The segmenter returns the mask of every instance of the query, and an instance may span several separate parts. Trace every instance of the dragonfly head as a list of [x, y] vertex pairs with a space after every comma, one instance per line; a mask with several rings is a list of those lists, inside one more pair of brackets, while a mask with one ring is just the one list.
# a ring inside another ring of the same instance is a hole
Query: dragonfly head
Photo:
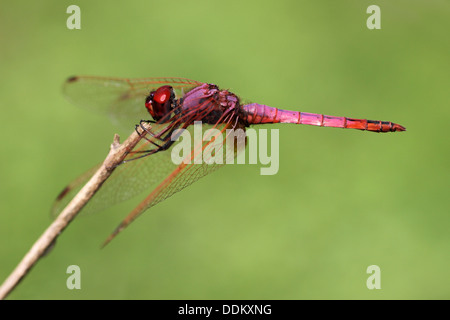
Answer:
[[146, 99], [145, 105], [148, 111], [154, 120], [158, 121], [162, 118], [170, 113], [174, 109], [176, 101], [174, 92], [171, 86], [166, 85], [160, 87], [156, 90], [150, 92], [149, 96]]

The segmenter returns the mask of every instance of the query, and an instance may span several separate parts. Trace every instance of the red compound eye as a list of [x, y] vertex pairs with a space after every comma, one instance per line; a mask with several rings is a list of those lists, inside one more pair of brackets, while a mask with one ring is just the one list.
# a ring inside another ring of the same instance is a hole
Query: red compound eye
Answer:
[[155, 91], [153, 98], [154, 101], [160, 104], [164, 104], [165, 103], [170, 99], [171, 95], [171, 87], [169, 86], [162, 86]]

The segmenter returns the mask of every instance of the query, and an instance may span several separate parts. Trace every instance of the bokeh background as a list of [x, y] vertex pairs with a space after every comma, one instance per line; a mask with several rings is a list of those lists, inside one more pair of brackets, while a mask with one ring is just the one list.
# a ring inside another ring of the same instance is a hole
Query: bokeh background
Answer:
[[[4, 280], [50, 223], [49, 209], [55, 197], [69, 181], [106, 157], [114, 133], [128, 134], [110, 124], [107, 118], [75, 107], [62, 97], [61, 85], [68, 76], [79, 74], [126, 77], [178, 76], [217, 84], [236, 93], [246, 100], [299, 111], [397, 122], [407, 127], [408, 132], [385, 134], [295, 125], [273, 125], [280, 130], [280, 170], [276, 176], [260, 176], [258, 165], [230, 165], [206, 177], [145, 213], [106, 248], [100, 251], [99, 245], [144, 195], [99, 214], [77, 218], [59, 238], [53, 251], [39, 262], [9, 297], [14, 299], [450, 299], [450, 237], [448, 120], [449, 116], [449, 1], [444, 1], [135, 1], [110, 2], [90, 1], [0, 1], [0, 106], [1, 110], [0, 207], [0, 281]], [[66, 289], [66, 268], [73, 263], [81, 267], [81, 290]], [[67, 8], [71, 3], [81, 7], [81, 30], [66, 29]], [[381, 30], [368, 30], [366, 8], [373, 3], [381, 7]], [[381, 268], [381, 290], [367, 290], [367, 266], [375, 264]]]

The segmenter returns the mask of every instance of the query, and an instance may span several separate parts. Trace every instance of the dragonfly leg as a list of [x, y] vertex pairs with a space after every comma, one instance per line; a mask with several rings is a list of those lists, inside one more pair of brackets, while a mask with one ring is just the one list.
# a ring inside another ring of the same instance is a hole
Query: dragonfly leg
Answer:
[[[145, 139], [157, 147], [155, 149], [134, 151], [130, 151], [129, 154], [135, 154], [139, 153], [143, 155], [130, 159], [124, 160], [120, 164], [139, 159], [161, 151], [164, 151], [170, 148], [173, 143], [178, 140], [178, 137], [182, 134], [182, 130], [178, 131], [176, 135], [172, 136], [174, 131], [179, 128], [180, 124], [176, 122], [174, 122], [170, 125], [157, 134], [156, 135], [149, 131], [147, 128], [143, 127], [142, 123], [147, 122], [147, 120], [141, 120], [139, 125], [136, 125], [136, 130], [141, 137], [144, 131], [154, 138], [161, 142], [165, 142], [161, 145], [160, 145], [155, 142], [144, 136]], [[137, 130], [138, 126], [142, 127], [143, 132], [139, 133]], [[189, 121], [182, 126], [183, 130], [189, 125]], [[162, 137], [166, 133], [166, 135]]]
[[128, 159], [123, 161], [118, 165], [122, 164], [135, 160], [140, 159], [145, 157], [156, 153], [162, 151], [164, 151], [170, 148], [171, 146], [175, 141], [176, 140], [168, 140], [166, 143], [161, 146], [159, 146], [155, 149], [141, 151], [129, 152], [132, 153], [144, 153], [143, 155], [135, 157], [136, 158]]
[[[120, 164], [139, 159], [161, 151], [164, 151], [170, 148], [173, 143], [179, 139], [177, 138], [181, 135], [181, 131], [176, 134], [176, 135], [172, 137], [173, 132], [179, 127], [176, 125], [167, 128], [157, 135], [155, 135], [147, 130], [146, 131], [153, 137], [161, 142], [166, 142], [161, 145], [154, 142], [145, 137], [147, 141], [151, 142], [157, 148], [148, 150], [130, 151], [129, 154], [135, 154], [139, 153], [143, 155], [130, 159], [124, 160]], [[163, 133], [168, 130], [170, 131], [162, 138], [161, 136]]]
[[[146, 128], [141, 124], [145, 123], [149, 123], [156, 124], [156, 121], [152, 120], [140, 120], [140, 123], [136, 125], [135, 126], [135, 130], [140, 136], [144, 131], [145, 132], [153, 136], [153, 134]], [[143, 132], [139, 132], [138, 130], [139, 126], [143, 131]]]
[[[143, 127], [142, 123], [156, 123], [155, 121], [151, 120], [141, 120], [139, 125], [136, 125], [135, 128], [136, 133], [141, 136], [144, 132], [145, 132], [150, 135], [156, 139], [160, 139], [156, 136], [150, 131], [147, 128]], [[143, 138], [157, 147], [161, 147], [153, 141], [148, 138], [144, 135]], [[139, 127], [144, 131], [140, 132], [138, 130]]]
[[139, 124], [140, 125], [136, 125], [136, 130], [138, 126], [145, 132], [155, 138], [159, 138], [162, 135], [168, 130], [169, 130], [171, 126], [169, 126], [167, 127], [157, 134], [156, 135], [143, 126], [143, 123], [156, 123], [155, 121], [149, 120], [141, 120]]

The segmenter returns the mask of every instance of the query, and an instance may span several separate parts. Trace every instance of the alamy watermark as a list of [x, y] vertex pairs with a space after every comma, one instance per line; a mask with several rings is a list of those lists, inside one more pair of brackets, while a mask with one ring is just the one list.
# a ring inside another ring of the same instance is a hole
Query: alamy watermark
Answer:
[[79, 6], [75, 5], [71, 5], [67, 7], [66, 12], [66, 13], [71, 14], [67, 19], [66, 24], [67, 28], [71, 30], [76, 29], [81, 29], [81, 11]]
[[81, 289], [81, 270], [79, 266], [77, 265], [71, 265], [67, 267], [66, 272], [66, 273], [71, 275], [67, 278], [66, 283], [67, 288], [71, 290], [76, 289]]
[[368, 18], [366, 22], [367, 28], [371, 30], [377, 29], [381, 29], [381, 10], [379, 6], [375, 5], [371, 5], [367, 8], [366, 13], [371, 14]]
[[[261, 175], [275, 175], [279, 169], [279, 129], [262, 129], [256, 130], [252, 128], [242, 129], [232, 129], [220, 130], [216, 128], [207, 129], [204, 133], [201, 121], [195, 121], [193, 127], [193, 134], [189, 131], [185, 129], [178, 129], [174, 131], [171, 137], [171, 141], [180, 141], [172, 148], [171, 157], [173, 163], [179, 165], [183, 163], [188, 164], [200, 164], [205, 163], [210, 165], [215, 164], [255, 164], [259, 163], [265, 166], [260, 169]], [[270, 143], [268, 139], [268, 131], [270, 131]], [[246, 145], [248, 145], [248, 152], [246, 152]]]
[[369, 290], [377, 289], [381, 289], [381, 270], [379, 266], [377, 265], [370, 265], [369, 267], [368, 265], [366, 272], [368, 274], [372, 274], [367, 278], [366, 282], [366, 285]]

